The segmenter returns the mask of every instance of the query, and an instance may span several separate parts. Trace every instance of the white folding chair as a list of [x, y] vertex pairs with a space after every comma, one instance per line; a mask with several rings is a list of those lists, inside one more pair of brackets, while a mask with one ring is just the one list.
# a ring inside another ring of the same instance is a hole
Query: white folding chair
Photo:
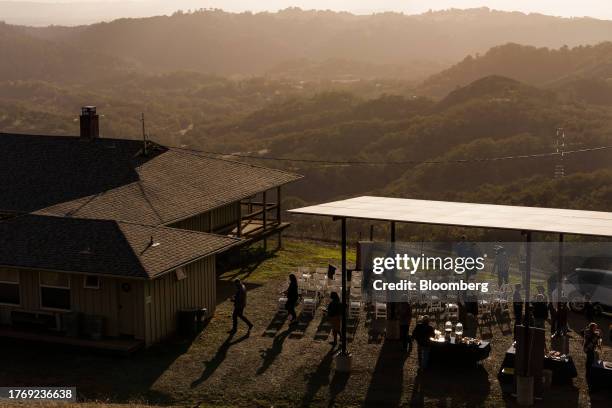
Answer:
[[286, 308], [286, 304], [288, 300], [287, 297], [280, 297], [278, 300], [278, 307], [277, 312], [280, 314], [286, 314], [287, 312]]

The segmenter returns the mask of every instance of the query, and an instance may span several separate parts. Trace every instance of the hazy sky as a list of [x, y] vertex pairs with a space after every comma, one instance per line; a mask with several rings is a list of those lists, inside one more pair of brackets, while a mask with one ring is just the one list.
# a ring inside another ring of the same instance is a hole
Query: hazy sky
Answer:
[[[461, 8], [466, 8], [486, 6], [490, 8], [505, 10], [515, 10], [527, 12], [540, 12], [546, 14], [565, 16], [589, 16], [608, 19], [612, 19], [612, 0], [364, 0], [310, 0], [304, 1], [286, 0], [166, 0], [166, 7], [173, 3], [179, 6], [183, 3], [196, 4], [201, 4], [201, 7], [216, 7], [231, 11], [237, 11], [250, 10], [254, 11], [269, 10], [276, 10], [292, 6], [297, 6], [308, 9], [323, 9], [346, 10], [358, 13], [369, 13], [375, 11], [395, 10], [410, 13], [419, 13], [430, 9]], [[67, 2], [126, 2], [130, 0], [12, 0], [17, 2], [40, 1], [48, 3]], [[149, 7], [156, 7], [163, 1], [155, 0], [131, 0], [131, 2], [158, 3]]]

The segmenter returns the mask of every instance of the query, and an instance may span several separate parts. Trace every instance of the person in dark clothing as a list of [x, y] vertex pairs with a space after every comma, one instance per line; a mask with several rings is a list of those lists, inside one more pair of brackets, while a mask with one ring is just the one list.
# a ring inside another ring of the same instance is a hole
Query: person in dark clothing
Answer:
[[587, 383], [590, 387], [592, 386], [591, 377], [592, 370], [592, 366], [595, 361], [595, 354], [597, 349], [601, 349], [601, 340], [602, 338], [601, 331], [596, 323], [591, 322], [585, 330], [584, 335], [583, 351], [585, 352], [586, 356], [585, 371]]
[[548, 303], [548, 310], [550, 315], [550, 319], [551, 333], [552, 334], [556, 333], [557, 327], [557, 308], [556, 308], [554, 303], [552, 301]]
[[236, 292], [232, 299], [234, 306], [232, 317], [233, 324], [232, 328], [228, 333], [232, 334], [236, 333], [237, 329], [237, 322], [238, 318], [244, 321], [248, 326], [249, 333], [254, 325], [244, 316], [244, 310], [246, 306], [247, 297], [246, 288], [238, 278], [234, 282], [236, 288]]
[[521, 284], [516, 284], [515, 289], [513, 295], [513, 309], [515, 321], [514, 332], [516, 337], [516, 326], [521, 324], [523, 320], [523, 299], [521, 293], [521, 288], [522, 290]]
[[497, 272], [498, 280], [498, 285], [500, 288], [503, 284], [507, 284], [509, 280], [509, 269], [510, 265], [507, 253], [505, 249], [506, 248], [499, 246], [496, 251], [496, 255], [493, 267], [493, 273]]
[[415, 327], [412, 333], [412, 338], [417, 342], [418, 350], [418, 357], [419, 367], [423, 369], [427, 368], [429, 359], [430, 345], [430, 340], [435, 334], [434, 328], [429, 324], [429, 316], [423, 316], [421, 320]]
[[402, 348], [404, 352], [408, 351], [411, 346], [409, 331], [412, 318], [412, 308], [408, 300], [408, 296], [404, 294], [402, 297], [402, 302], [398, 306], [398, 316], [400, 331], [400, 338], [402, 342]]
[[568, 319], [568, 315], [567, 298], [562, 298], [558, 305], [557, 309], [556, 324], [556, 332], [559, 333], [565, 334], [569, 332]]
[[337, 339], [340, 332], [341, 327], [342, 313], [342, 304], [339, 296], [337, 292], [332, 292], [330, 295], [331, 300], [327, 307], [327, 317], [332, 327], [333, 340], [332, 345], [335, 346], [337, 345]]
[[548, 309], [546, 300], [543, 294], [539, 293], [536, 297], [532, 305], [535, 327], [541, 328], [545, 328], [545, 322], [548, 317]]
[[295, 309], [298, 299], [298, 282], [296, 276], [293, 274], [289, 274], [289, 286], [284, 293], [286, 295], [287, 299], [285, 307], [291, 319], [290, 325], [297, 323], [297, 317]]

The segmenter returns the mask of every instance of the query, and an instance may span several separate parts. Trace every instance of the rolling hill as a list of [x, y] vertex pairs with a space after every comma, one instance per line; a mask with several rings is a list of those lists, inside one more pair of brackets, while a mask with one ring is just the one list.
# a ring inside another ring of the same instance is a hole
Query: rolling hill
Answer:
[[552, 88], [561, 88], [576, 81], [593, 80], [612, 83], [612, 42], [603, 42], [596, 45], [570, 48], [566, 46], [557, 49], [541, 48], [516, 44], [507, 44], [494, 47], [482, 55], [473, 56], [469, 55], [460, 62], [447, 69], [428, 78], [420, 87], [421, 93], [433, 96], [441, 97], [458, 87], [464, 86], [480, 78], [491, 75], [498, 75], [507, 77], [530, 84]]
[[[541, 47], [579, 46], [609, 40], [612, 35], [612, 22], [587, 18], [562, 18], [533, 14], [503, 12], [486, 9], [452, 10], [412, 15], [381, 13], [366, 16], [327, 11], [307, 11], [293, 8], [273, 13], [229, 13], [219, 10], [207, 10], [148, 18], [128, 19], [71, 28], [59, 27], [29, 28], [28, 33], [39, 38], [61, 42], [80, 48], [84, 47], [131, 62], [148, 71], [194, 70], [227, 76], [238, 75], [269, 75], [294, 78], [305, 75], [304, 69], [310, 78], [380, 77], [410, 79], [421, 79], [438, 71], [441, 65], [449, 65], [464, 58], [468, 54], [483, 53], [492, 47], [510, 42]], [[346, 61], [341, 69], [337, 63], [329, 65], [328, 61]]]

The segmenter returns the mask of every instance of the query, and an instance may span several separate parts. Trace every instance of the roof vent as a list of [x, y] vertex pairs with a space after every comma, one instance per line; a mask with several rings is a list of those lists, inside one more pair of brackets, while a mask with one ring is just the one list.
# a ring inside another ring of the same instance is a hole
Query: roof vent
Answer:
[[86, 106], [81, 108], [80, 123], [80, 138], [83, 140], [91, 140], [99, 138], [99, 117], [96, 112], [96, 106]]

